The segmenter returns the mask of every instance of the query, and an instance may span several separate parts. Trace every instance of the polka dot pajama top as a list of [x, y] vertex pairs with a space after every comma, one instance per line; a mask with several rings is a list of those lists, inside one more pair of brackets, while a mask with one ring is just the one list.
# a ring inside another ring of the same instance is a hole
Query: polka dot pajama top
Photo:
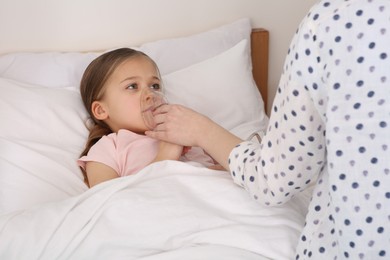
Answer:
[[245, 188], [254, 199], [266, 205], [278, 205], [284, 203], [312, 184], [315, 184], [304, 228], [298, 242], [296, 259], [390, 259], [390, 0], [323, 0], [312, 8], [300, 25], [291, 43], [273, 105], [267, 132], [260, 144], [245, 141], [233, 149], [229, 157], [230, 170], [235, 182]]

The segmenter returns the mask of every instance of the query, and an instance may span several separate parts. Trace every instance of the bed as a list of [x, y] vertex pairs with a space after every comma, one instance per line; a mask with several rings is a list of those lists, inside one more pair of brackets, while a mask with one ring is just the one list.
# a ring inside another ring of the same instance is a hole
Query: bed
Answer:
[[[105, 182], [90, 189], [86, 187], [76, 161], [86, 139], [87, 131], [84, 124], [87, 117], [78, 92], [78, 83], [87, 64], [106, 50], [56, 52], [50, 51], [6, 53], [0, 56], [0, 119], [1, 123], [0, 138], [0, 259], [199, 259], [292, 259], [299, 234], [303, 226], [309, 194], [304, 192], [283, 206], [270, 208], [257, 204], [244, 189], [234, 184], [228, 172], [205, 168], [195, 163], [168, 161], [153, 163], [134, 175]], [[184, 104], [207, 115], [241, 138], [246, 139], [253, 133], [266, 130], [268, 118], [264, 108], [267, 100], [268, 50], [268, 33], [266, 29], [252, 28], [249, 18], [245, 18], [196, 34], [147, 42], [133, 47], [145, 52], [155, 60], [161, 70], [168, 102]]]

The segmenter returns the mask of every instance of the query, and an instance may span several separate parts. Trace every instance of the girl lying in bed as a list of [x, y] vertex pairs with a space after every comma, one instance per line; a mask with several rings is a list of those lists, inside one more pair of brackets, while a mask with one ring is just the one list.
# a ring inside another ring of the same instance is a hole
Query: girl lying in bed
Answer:
[[152, 162], [167, 160], [195, 161], [207, 166], [215, 165], [213, 159], [205, 154], [201, 148], [185, 149], [181, 146], [156, 140], [144, 135], [144, 132], [148, 129], [142, 116], [141, 105], [141, 95], [153, 95], [153, 92], [162, 91], [162, 84], [158, 67], [152, 59], [142, 52], [127, 48], [122, 48], [105, 53], [92, 61], [85, 71], [80, 84], [80, 91], [84, 105], [90, 116], [89, 136], [78, 163], [83, 172], [85, 182], [91, 187], [104, 181], [123, 176], [134, 174]]

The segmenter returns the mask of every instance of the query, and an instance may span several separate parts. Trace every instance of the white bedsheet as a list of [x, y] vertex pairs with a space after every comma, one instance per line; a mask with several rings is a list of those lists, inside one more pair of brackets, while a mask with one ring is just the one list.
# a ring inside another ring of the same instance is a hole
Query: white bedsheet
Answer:
[[305, 192], [282, 207], [268, 208], [260, 205], [250, 199], [247, 192], [233, 183], [228, 173], [223, 171], [216, 171], [177, 161], [165, 161], [150, 165], [136, 175], [121, 178], [106, 182], [78, 195], [55, 202], [38, 205], [32, 208], [16, 211], [0, 216], [0, 259], [146, 259], [150, 260], [183, 259], [293, 259], [294, 249], [304, 222], [305, 209], [308, 202], [309, 194]]

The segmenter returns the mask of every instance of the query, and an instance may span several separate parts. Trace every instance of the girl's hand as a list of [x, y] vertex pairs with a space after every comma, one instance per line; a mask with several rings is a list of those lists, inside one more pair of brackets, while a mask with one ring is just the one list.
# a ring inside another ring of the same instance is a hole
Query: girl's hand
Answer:
[[226, 171], [226, 170], [222, 165], [218, 164], [210, 166], [207, 168], [214, 170], [222, 171]]
[[160, 141], [159, 144], [158, 152], [155, 159], [152, 161], [154, 162], [166, 160], [179, 160], [179, 159], [183, 152], [183, 146], [163, 141]]

